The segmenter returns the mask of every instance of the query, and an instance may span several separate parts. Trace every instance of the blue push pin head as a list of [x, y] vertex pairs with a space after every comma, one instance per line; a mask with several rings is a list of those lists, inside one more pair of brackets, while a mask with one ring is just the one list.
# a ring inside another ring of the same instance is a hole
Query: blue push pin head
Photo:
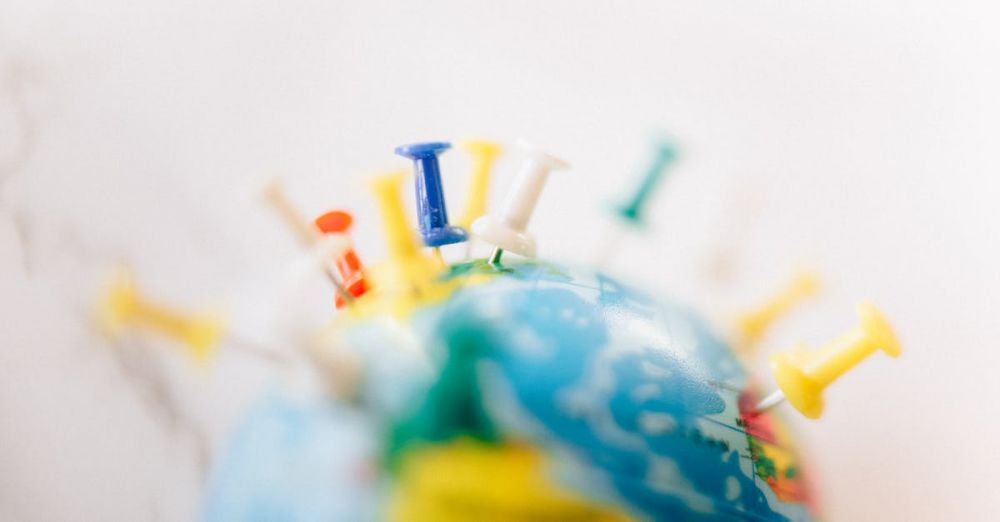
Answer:
[[630, 225], [641, 227], [645, 222], [644, 210], [654, 190], [662, 178], [667, 166], [676, 158], [676, 152], [674, 148], [669, 142], [661, 141], [656, 145], [654, 160], [646, 172], [633, 196], [626, 203], [616, 206], [615, 211], [617, 216]]
[[412, 159], [414, 163], [415, 175], [415, 186], [419, 231], [425, 245], [435, 247], [467, 241], [468, 233], [460, 227], [449, 225], [438, 160], [438, 154], [452, 146], [447, 142], [427, 142], [400, 146], [395, 149], [396, 154]]

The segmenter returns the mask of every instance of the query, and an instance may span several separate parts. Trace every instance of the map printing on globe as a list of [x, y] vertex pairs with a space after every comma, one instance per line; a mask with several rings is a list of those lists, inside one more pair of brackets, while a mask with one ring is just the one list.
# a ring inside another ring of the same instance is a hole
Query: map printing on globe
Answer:
[[272, 389], [250, 410], [213, 473], [204, 510], [209, 520], [410, 520], [421, 521], [810, 520], [817, 516], [804, 470], [784, 425], [774, 413], [754, 413], [758, 397], [743, 367], [726, 342], [690, 309], [653, 298], [602, 273], [534, 261], [513, 262], [497, 267], [480, 260], [450, 265], [435, 282], [436, 293], [421, 296], [406, 310], [371, 307], [338, 320], [329, 334], [337, 351], [360, 363], [354, 391], [342, 395]]

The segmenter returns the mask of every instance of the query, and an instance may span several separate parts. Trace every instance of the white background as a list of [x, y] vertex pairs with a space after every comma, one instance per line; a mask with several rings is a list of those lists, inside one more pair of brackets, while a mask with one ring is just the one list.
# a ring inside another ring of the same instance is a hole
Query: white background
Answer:
[[[236, 329], [251, 338], [271, 309], [259, 301], [297, 253], [292, 239], [252, 197], [261, 180], [283, 172], [291, 195], [311, 215], [339, 205], [356, 210], [358, 248], [367, 261], [383, 256], [376, 215], [363, 176], [406, 163], [392, 156], [392, 147], [405, 142], [484, 136], [508, 142], [525, 136], [573, 162], [573, 170], [553, 175], [532, 224], [544, 256], [587, 262], [606, 204], [626, 191], [647, 160], [651, 138], [666, 133], [681, 143], [683, 157], [658, 195], [651, 233], [625, 242], [613, 269], [658, 291], [695, 302], [720, 323], [778, 286], [801, 263], [816, 267], [826, 276], [823, 298], [789, 317], [766, 342], [777, 350], [799, 339], [818, 344], [854, 324], [853, 302], [865, 296], [879, 303], [896, 325], [907, 353], [896, 362], [879, 355], [829, 390], [827, 415], [819, 422], [797, 422], [831, 520], [989, 520], [1000, 492], [1000, 321], [1000, 240], [997, 233], [1000, 43], [997, 10], [987, 2], [754, 0], [673, 2], [421, 2], [412, 6], [323, 2], [60, 2], [0, 0], [0, 514], [2, 520], [190, 520], [196, 515], [200, 486], [199, 453], [217, 449], [251, 393], [270, 377], [266, 365], [227, 344], [213, 372], [194, 372], [168, 343], [118, 349], [143, 350], [138, 358], [117, 352], [93, 332], [87, 321], [99, 284], [116, 262], [126, 260], [150, 295], [193, 309], [212, 307], [228, 312]], [[456, 150], [443, 158], [453, 216], [459, 212], [468, 160]], [[517, 159], [508, 155], [496, 170], [494, 201], [507, 188]], [[321, 316], [329, 297], [318, 283], [310, 305], [283, 311]]]

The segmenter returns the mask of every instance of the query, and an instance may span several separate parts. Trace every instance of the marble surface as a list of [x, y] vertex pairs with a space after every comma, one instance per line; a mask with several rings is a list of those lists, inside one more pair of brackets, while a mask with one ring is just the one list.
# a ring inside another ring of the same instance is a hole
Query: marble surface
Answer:
[[[190, 520], [197, 517], [206, 471], [251, 399], [273, 382], [301, 379], [305, 371], [289, 332], [317, 324], [329, 313], [330, 297], [320, 280], [288, 282], [300, 251], [253, 194], [263, 181], [281, 172], [294, 199], [310, 214], [345, 205], [358, 212], [358, 248], [368, 260], [384, 255], [375, 210], [362, 182], [363, 175], [407, 163], [390, 152], [400, 142], [484, 135], [511, 142], [521, 135], [559, 151], [575, 168], [553, 176], [533, 223], [544, 256], [587, 260], [602, 209], [643, 165], [649, 135], [666, 130], [679, 139], [685, 153], [675, 175], [660, 194], [651, 233], [626, 240], [612, 267], [627, 278], [698, 303], [720, 322], [773, 288], [800, 262], [817, 266], [829, 288], [821, 300], [791, 317], [767, 342], [775, 350], [800, 339], [819, 343], [853, 322], [852, 302], [866, 296], [881, 304], [898, 327], [908, 352], [897, 362], [876, 360], [831, 390], [826, 418], [797, 425], [809, 445], [832, 520], [979, 520], [994, 508], [1000, 422], [988, 403], [1000, 391], [997, 307], [1000, 303], [997, 135], [1000, 39], [992, 25], [997, 10], [975, 2], [649, 2], [586, 7], [574, 2], [483, 4], [442, 0], [421, 5], [313, 2], [96, 2], [3, 0], [0, 8], [0, 344], [0, 520]], [[109, 343], [92, 328], [93, 301], [114, 265], [129, 263], [147, 293], [187, 309], [224, 311], [232, 327], [210, 371], [194, 371], [172, 343], [140, 334]], [[456, 151], [442, 160], [449, 192], [457, 202], [469, 163]], [[499, 164], [495, 195], [507, 189], [514, 164], [508, 156]]]

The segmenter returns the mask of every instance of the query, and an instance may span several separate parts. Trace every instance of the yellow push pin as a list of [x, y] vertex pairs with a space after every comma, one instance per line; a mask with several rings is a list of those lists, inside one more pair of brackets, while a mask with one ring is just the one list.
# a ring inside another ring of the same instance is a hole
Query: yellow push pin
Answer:
[[461, 147], [472, 156], [474, 162], [464, 207], [462, 214], [457, 224], [467, 230], [471, 228], [472, 222], [486, 213], [487, 198], [490, 178], [493, 164], [502, 151], [501, 146], [495, 142], [484, 140], [472, 140], [461, 143]]
[[[403, 313], [419, 300], [436, 298], [440, 292], [434, 292], [433, 283], [443, 267], [435, 259], [424, 254], [416, 236], [406, 216], [400, 190], [406, 176], [404, 172], [398, 171], [373, 178], [371, 185], [381, 214], [388, 253], [388, 260], [376, 273], [376, 288], [380, 293], [393, 295], [393, 310]], [[392, 289], [405, 290], [402, 294]]]
[[297, 209], [286, 192], [283, 184], [279, 180], [275, 179], [266, 185], [261, 194], [265, 201], [279, 216], [288, 228], [293, 231], [301, 244], [308, 246], [315, 244], [321, 237], [321, 232], [308, 221]]
[[756, 408], [759, 413], [786, 400], [807, 418], [815, 419], [821, 416], [824, 405], [822, 393], [826, 387], [878, 349], [882, 350], [891, 357], [897, 357], [902, 352], [899, 343], [889, 324], [878, 309], [868, 302], [861, 302], [856, 306], [861, 325], [818, 350], [807, 352], [801, 346], [789, 352], [771, 355], [771, 366], [779, 389], [761, 401]]
[[416, 257], [420, 257], [420, 246], [407, 220], [400, 193], [400, 188], [406, 176], [401, 170], [383, 175], [374, 177], [371, 184], [381, 213], [389, 259], [394, 262], [404, 264]]
[[757, 308], [738, 317], [736, 323], [739, 340], [738, 345], [743, 352], [750, 352], [776, 320], [783, 316], [806, 299], [817, 294], [820, 284], [818, 276], [813, 271], [802, 271], [795, 275], [786, 287]]
[[146, 327], [182, 342], [188, 349], [189, 355], [199, 364], [206, 364], [223, 332], [222, 321], [215, 317], [207, 316], [190, 316], [169, 308], [151, 302], [140, 295], [133, 280], [125, 270], [120, 270], [108, 287], [99, 308], [99, 317], [100, 325], [107, 334], [117, 338], [126, 328], [137, 326]]

